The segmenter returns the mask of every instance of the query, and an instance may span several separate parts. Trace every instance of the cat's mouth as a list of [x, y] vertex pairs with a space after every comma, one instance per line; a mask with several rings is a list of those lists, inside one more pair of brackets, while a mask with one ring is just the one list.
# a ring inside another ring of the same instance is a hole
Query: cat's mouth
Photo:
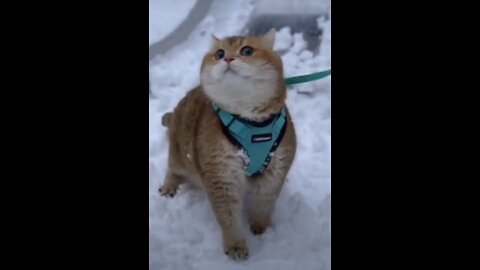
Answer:
[[223, 73], [220, 73], [222, 77], [228, 76], [244, 78], [248, 78], [249, 77], [242, 68], [243, 67], [240, 67], [232, 65], [225, 65], [223, 69]]
[[226, 71], [233, 71], [233, 70], [231, 65], [227, 64], [226, 69]]
[[236, 71], [232, 69], [230, 65], [228, 65], [224, 73], [225, 73], [225, 74], [230, 72], [231, 73], [237, 75], [239, 75]]

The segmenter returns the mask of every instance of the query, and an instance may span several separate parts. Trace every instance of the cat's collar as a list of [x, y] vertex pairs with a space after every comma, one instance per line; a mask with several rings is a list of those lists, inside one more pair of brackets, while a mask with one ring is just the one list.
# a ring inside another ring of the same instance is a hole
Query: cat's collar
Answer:
[[217, 114], [221, 111], [230, 114], [236, 120], [248, 125], [250, 125], [256, 127], [264, 127], [270, 124], [280, 115], [281, 115], [283, 110], [284, 110], [284, 105], [281, 109], [279, 113], [275, 114], [271, 114], [270, 117], [262, 121], [255, 121], [243, 118], [240, 115], [231, 113], [223, 109], [222, 109], [215, 104], [212, 105], [214, 109]]

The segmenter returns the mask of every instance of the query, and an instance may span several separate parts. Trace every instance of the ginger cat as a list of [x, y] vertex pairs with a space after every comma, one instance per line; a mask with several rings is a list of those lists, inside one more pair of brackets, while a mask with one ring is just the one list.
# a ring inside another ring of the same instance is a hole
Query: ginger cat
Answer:
[[272, 50], [276, 31], [272, 29], [266, 35], [259, 37], [249, 36], [245, 37], [239, 36], [228, 37], [220, 40], [213, 36], [213, 45], [210, 51], [204, 56], [201, 68], [201, 84], [189, 92], [178, 104], [173, 112], [165, 114], [162, 119], [163, 126], [168, 126], [169, 148], [168, 168], [163, 185], [160, 189], [161, 194], [173, 197], [182, 182], [188, 180], [205, 191], [222, 231], [223, 247], [226, 255], [234, 259], [247, 259], [248, 249], [242, 224], [244, 208], [248, 218], [251, 231], [255, 234], [262, 234], [270, 224], [270, 218], [276, 202], [294, 158], [296, 149], [296, 138], [294, 126], [287, 109], [286, 112], [286, 129], [269, 163], [259, 175], [247, 176], [245, 170], [246, 159], [244, 155], [239, 154], [238, 147], [231, 143], [222, 130], [222, 124], [213, 106], [215, 105], [241, 119], [256, 123], [264, 121], [279, 113], [285, 105], [286, 91], [283, 75], [283, 68], [280, 56]]

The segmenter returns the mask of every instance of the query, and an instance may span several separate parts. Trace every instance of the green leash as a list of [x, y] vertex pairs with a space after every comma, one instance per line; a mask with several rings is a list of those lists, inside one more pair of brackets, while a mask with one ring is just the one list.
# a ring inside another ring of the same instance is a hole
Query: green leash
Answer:
[[310, 74], [306, 75], [291, 77], [287, 78], [284, 80], [286, 85], [298, 84], [321, 79], [326, 77], [330, 75], [331, 73], [331, 69], [329, 69], [327, 70]]

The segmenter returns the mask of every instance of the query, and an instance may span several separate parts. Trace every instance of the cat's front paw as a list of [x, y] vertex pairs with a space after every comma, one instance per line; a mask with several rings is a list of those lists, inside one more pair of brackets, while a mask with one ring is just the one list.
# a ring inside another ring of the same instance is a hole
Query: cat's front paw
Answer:
[[260, 235], [264, 233], [269, 226], [269, 222], [265, 220], [261, 221], [257, 220], [258, 221], [253, 221], [250, 226], [250, 228], [251, 232], [255, 235]]
[[173, 198], [176, 194], [178, 187], [171, 186], [167, 186], [163, 185], [165, 186], [160, 187], [159, 191], [162, 197], [163, 196], [170, 196], [168, 197]]
[[225, 250], [225, 254], [231, 258], [231, 259], [238, 260], [246, 260], [248, 257], [248, 249], [245, 245], [245, 247], [232, 247]]
[[226, 246], [225, 249], [225, 254], [231, 258], [231, 259], [238, 260], [246, 260], [248, 257], [248, 249], [245, 238], [244, 240], [236, 241], [236, 242]]

